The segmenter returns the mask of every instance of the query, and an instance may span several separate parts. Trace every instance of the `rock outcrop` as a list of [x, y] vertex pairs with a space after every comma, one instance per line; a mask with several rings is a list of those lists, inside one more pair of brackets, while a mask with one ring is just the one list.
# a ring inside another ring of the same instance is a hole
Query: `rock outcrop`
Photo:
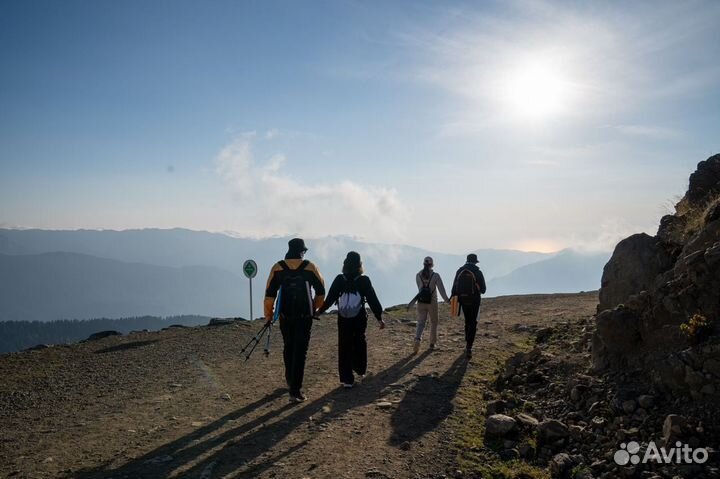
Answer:
[[119, 332], [114, 330], [105, 330], [107, 331], [102, 331], [91, 334], [85, 341], [84, 339], [85, 342], [90, 341], [95, 341], [101, 339], [102, 339], [113, 336], [119, 336], [123, 334]]
[[616, 247], [610, 260], [606, 265], [603, 271], [599, 301], [598, 312], [612, 308], [627, 301], [630, 296], [653, 287], [658, 276], [668, 270], [672, 265], [671, 258], [662, 247], [659, 240], [644, 233], [639, 233], [622, 240]]
[[624, 368], [639, 368], [648, 372], [658, 384], [672, 391], [688, 394], [697, 399], [720, 395], [720, 379], [716, 367], [720, 362], [720, 336], [718, 332], [720, 321], [720, 155], [715, 155], [700, 163], [690, 178], [688, 191], [676, 206], [676, 213], [662, 217], [657, 235], [636, 234], [620, 242], [604, 269], [592, 348], [593, 367], [596, 371]]

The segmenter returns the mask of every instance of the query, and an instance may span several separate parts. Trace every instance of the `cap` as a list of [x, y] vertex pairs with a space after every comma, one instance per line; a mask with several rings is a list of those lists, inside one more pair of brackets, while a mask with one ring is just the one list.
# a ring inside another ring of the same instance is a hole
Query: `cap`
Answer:
[[424, 258], [424, 260], [423, 264], [432, 266], [434, 263], [433, 258], [429, 256], [428, 256]]
[[467, 263], [477, 264], [479, 262], [476, 254], [472, 253], [467, 255]]

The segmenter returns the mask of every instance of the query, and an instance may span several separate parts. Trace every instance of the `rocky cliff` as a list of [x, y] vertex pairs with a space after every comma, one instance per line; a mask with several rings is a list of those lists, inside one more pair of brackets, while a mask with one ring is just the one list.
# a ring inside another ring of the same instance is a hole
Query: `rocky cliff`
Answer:
[[720, 297], [720, 153], [700, 162], [690, 177], [688, 191], [675, 207], [675, 212], [662, 218], [656, 235], [636, 234], [620, 242], [603, 272], [592, 352], [593, 369], [598, 370], [641, 369], [649, 373], [653, 381], [661, 388], [676, 395], [705, 399], [720, 396], [720, 337], [719, 333]]

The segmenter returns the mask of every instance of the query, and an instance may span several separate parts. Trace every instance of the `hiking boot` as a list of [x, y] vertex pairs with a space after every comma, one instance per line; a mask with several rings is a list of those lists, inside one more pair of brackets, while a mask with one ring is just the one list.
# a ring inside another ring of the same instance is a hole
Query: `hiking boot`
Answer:
[[306, 396], [301, 392], [296, 392], [298, 393], [290, 393], [289, 396], [289, 402], [292, 403], [300, 403], [306, 400]]
[[432, 350], [436, 349], [435, 348], [435, 343], [430, 343], [429, 345], [429, 349]]
[[472, 350], [468, 348], [466, 348], [465, 353], [465, 358], [467, 359], [471, 359], [472, 357]]
[[353, 388], [353, 383], [341, 383], [342, 387], [345, 389], [349, 389]]
[[413, 345], [412, 355], [418, 354], [420, 346], [420, 342], [419, 341], [415, 341]]

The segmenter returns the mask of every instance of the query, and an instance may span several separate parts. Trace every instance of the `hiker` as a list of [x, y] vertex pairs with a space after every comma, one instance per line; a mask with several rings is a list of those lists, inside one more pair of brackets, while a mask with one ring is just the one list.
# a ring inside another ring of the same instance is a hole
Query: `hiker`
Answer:
[[[283, 355], [285, 370], [285, 377], [289, 390], [290, 402], [303, 402], [306, 398], [302, 391], [305, 364], [313, 319], [317, 307], [323, 304], [325, 290], [323, 277], [313, 263], [303, 258], [307, 250], [303, 239], [293, 237], [288, 244], [288, 251], [284, 258], [272, 267], [267, 283], [264, 304], [264, 315], [267, 322], [273, 321], [276, 298], [279, 294], [279, 321], [284, 344]], [[316, 298], [312, 298], [311, 287], [314, 291]]]
[[357, 252], [351, 251], [347, 255], [344, 261], [342, 271], [334, 280], [323, 303], [317, 314], [322, 314], [334, 304], [338, 304], [338, 366], [341, 385], [345, 388], [352, 388], [355, 380], [354, 371], [362, 380], [367, 370], [367, 344], [365, 335], [368, 317], [365, 307], [366, 301], [378, 322], [379, 329], [384, 329], [385, 325], [382, 316], [383, 309], [369, 278], [363, 274], [363, 268], [361, 258]]
[[452, 296], [457, 298], [459, 304], [464, 316], [465, 322], [466, 358], [469, 359], [472, 357], [472, 349], [477, 329], [477, 324], [481, 301], [481, 294], [485, 294], [486, 290], [486, 284], [483, 274], [477, 266], [478, 260], [476, 254], [467, 254], [466, 263], [456, 273], [451, 292]]
[[417, 301], [417, 323], [414, 343], [413, 346], [413, 354], [417, 354], [419, 350], [421, 340], [428, 316], [430, 317], [430, 341], [429, 348], [434, 349], [437, 342], [437, 333], [439, 310], [437, 294], [438, 290], [444, 301], [449, 301], [443, 282], [439, 274], [433, 271], [434, 262], [432, 258], [428, 256], [423, 260], [423, 269], [416, 276], [416, 282], [419, 292], [407, 307], [409, 308]]

